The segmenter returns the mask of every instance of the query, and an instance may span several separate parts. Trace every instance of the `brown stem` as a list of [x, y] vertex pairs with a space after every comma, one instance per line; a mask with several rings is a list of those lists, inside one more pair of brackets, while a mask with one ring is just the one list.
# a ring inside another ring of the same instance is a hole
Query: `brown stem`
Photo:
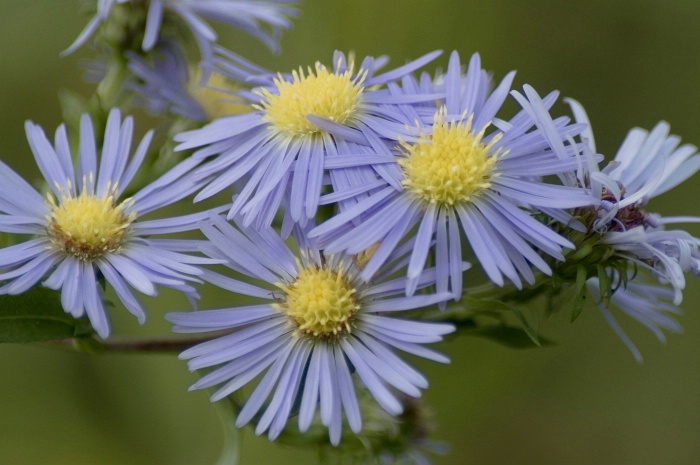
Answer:
[[149, 338], [145, 339], [133, 337], [116, 337], [105, 340], [90, 339], [84, 340], [72, 338], [50, 341], [47, 343], [53, 347], [86, 349], [93, 352], [132, 353], [162, 353], [179, 352], [192, 347], [198, 344], [212, 340], [230, 333], [230, 331], [218, 331], [210, 333], [205, 336], [200, 336], [168, 338]]

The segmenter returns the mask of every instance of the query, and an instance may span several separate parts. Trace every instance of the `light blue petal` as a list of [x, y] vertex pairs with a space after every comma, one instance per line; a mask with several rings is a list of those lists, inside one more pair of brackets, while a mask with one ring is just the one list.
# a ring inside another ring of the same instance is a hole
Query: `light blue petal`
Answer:
[[299, 412], [298, 425], [300, 433], [306, 432], [310, 427], [316, 410], [316, 406], [319, 401], [319, 390], [321, 375], [321, 352], [325, 350], [322, 344], [316, 344], [313, 349], [304, 383]]
[[161, 0], [151, 0], [147, 16], [144, 36], [142, 44], [142, 48], [145, 52], [151, 50], [155, 44], [158, 38], [163, 15], [163, 5]]
[[362, 428], [362, 421], [358, 402], [349, 368], [346, 362], [344, 354], [338, 345], [334, 345], [334, 360], [338, 383], [338, 389], [343, 408], [345, 412], [350, 428], [354, 433], [359, 434]]
[[141, 305], [131, 292], [121, 276], [117, 272], [106, 260], [98, 260], [96, 263], [102, 273], [107, 281], [114, 288], [115, 292], [122, 303], [131, 314], [135, 316], [141, 325], [145, 324], [146, 316], [145, 311]]
[[290, 339], [287, 345], [280, 352], [279, 356], [255, 389], [238, 415], [235, 425], [240, 428], [250, 421], [260, 409], [275, 385], [289, 357], [299, 340], [297, 339]]
[[129, 284], [140, 292], [152, 296], [156, 294], [155, 288], [152, 282], [133, 260], [128, 259], [119, 255], [112, 254], [108, 254], [105, 258]]
[[110, 335], [110, 327], [104, 307], [97, 285], [95, 277], [95, 271], [91, 263], [83, 262], [82, 265], [80, 290], [83, 294], [83, 304], [88, 317], [93, 327], [100, 336], [105, 339]]
[[377, 401], [379, 405], [392, 415], [398, 415], [403, 412], [403, 408], [401, 404], [391, 392], [386, 388], [377, 375], [364, 361], [362, 357], [358, 354], [353, 345], [346, 339], [341, 339], [341, 346], [363, 382]]

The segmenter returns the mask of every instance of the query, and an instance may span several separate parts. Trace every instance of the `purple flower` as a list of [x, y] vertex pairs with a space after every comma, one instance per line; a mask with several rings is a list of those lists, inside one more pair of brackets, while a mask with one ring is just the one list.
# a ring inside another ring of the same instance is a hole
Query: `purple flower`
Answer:
[[[257, 417], [256, 434], [266, 432], [272, 441], [282, 432], [295, 405], [299, 405], [298, 424], [302, 433], [309, 428], [318, 406], [321, 423], [328, 427], [331, 441], [336, 446], [341, 439], [343, 416], [353, 432], [360, 432], [362, 422], [355, 389], [359, 380], [385, 410], [394, 415], [402, 413], [402, 405], [392, 389], [416, 398], [428, 384], [427, 379], [393, 353], [395, 349], [443, 363], [449, 360], [422, 345], [440, 340], [455, 329], [452, 325], [421, 322], [395, 318], [390, 314], [436, 304], [453, 297], [446, 293], [404, 297], [405, 278], [389, 278], [397, 269], [387, 269], [370, 285], [358, 279], [360, 265], [356, 258], [342, 254], [327, 255], [319, 251], [298, 225], [294, 231], [300, 254], [296, 257], [281, 238], [269, 228], [261, 231], [240, 226], [236, 229], [219, 216], [202, 228], [212, 245], [202, 249], [212, 258], [226, 260], [226, 265], [252, 282], [243, 282], [206, 270], [202, 278], [226, 290], [260, 299], [261, 303], [238, 307], [165, 315], [177, 332], [199, 332], [229, 330], [233, 332], [184, 351], [180, 357], [188, 360], [190, 370], [214, 368], [193, 385], [192, 389], [220, 386], [211, 399], [215, 401], [230, 395], [258, 377], [262, 378], [237, 416], [236, 426], [241, 427]], [[420, 288], [434, 282], [435, 270], [427, 270], [420, 278]]]
[[206, 83], [201, 82], [202, 75], [201, 68], [190, 68], [181, 51], [175, 44], [163, 43], [156, 54], [152, 56], [150, 61], [138, 55], [128, 52], [129, 66], [135, 77], [127, 85], [136, 92], [135, 97], [136, 103], [155, 114], [161, 114], [167, 112], [199, 122], [208, 122], [223, 114], [234, 114], [249, 111], [249, 106], [242, 106], [242, 101], [233, 95], [235, 85], [217, 73], [209, 73]]
[[172, 218], [140, 221], [141, 216], [181, 199], [199, 188], [188, 171], [195, 165], [190, 161], [182, 163], [129, 198], [123, 198], [124, 192], [140, 168], [152, 137], [152, 130], [146, 135], [130, 158], [134, 121], [129, 116], [122, 122], [119, 110], [112, 110], [108, 117], [99, 164], [92, 123], [88, 115], [82, 115], [77, 167], [74, 168], [65, 126], [61, 125], [56, 132], [54, 146], [49, 142], [42, 129], [31, 122], [26, 123], [27, 137], [37, 163], [51, 191], [45, 198], [7, 166], [0, 163], [0, 232], [34, 235], [32, 239], [0, 250], [0, 294], [18, 294], [26, 291], [48, 275], [42, 285], [61, 291], [61, 301], [65, 311], [77, 318], [87, 315], [98, 334], [104, 338], [109, 337], [110, 329], [98, 282], [98, 273], [110, 284], [123, 304], [143, 324], [146, 313], [130, 288], [150, 296], [156, 295], [156, 284], [184, 292], [191, 299], [198, 297], [195, 290], [188, 282], [195, 281], [202, 272], [196, 265], [213, 261], [182, 253], [196, 251], [201, 241], [161, 239], [152, 236], [195, 229], [199, 221], [208, 216], [208, 212]]
[[[280, 31], [291, 27], [288, 17], [295, 16], [298, 11], [287, 5], [294, 4], [293, 0], [149, 0], [142, 50], [151, 51], [161, 38], [161, 27], [164, 21], [172, 20], [170, 14], [187, 25], [199, 46], [202, 62], [209, 63], [213, 57], [217, 34], [204, 20], [208, 19], [237, 28], [257, 38], [271, 49], [276, 50]], [[98, 12], [71, 46], [62, 55], [70, 54], [85, 43], [103, 22], [107, 20], [114, 4], [137, 3], [132, 0], [98, 0]]]
[[[573, 248], [573, 244], [534, 218], [523, 206], [548, 213], [557, 218], [571, 218], [563, 209], [591, 204], [595, 201], [585, 189], [550, 184], [542, 181], [541, 177], [572, 172], [576, 169], [575, 147], [561, 142], [581, 131], [582, 125], [568, 125], [568, 118], [557, 118], [550, 133], [534, 127], [556, 99], [556, 92], [542, 99], [528, 86], [524, 87], [527, 98], [514, 93], [524, 109], [509, 121], [500, 120], [496, 116], [508, 94], [514, 73], [510, 73], [492, 92], [488, 74], [481, 69], [479, 55], [473, 55], [466, 74], [462, 75], [459, 55], [453, 51], [446, 74], [431, 82], [424, 74], [419, 81], [409, 78], [403, 79], [403, 87], [392, 85], [389, 92], [408, 101], [419, 101], [409, 96], [441, 92], [445, 94], [444, 105], [436, 109], [427, 105], [401, 106], [409, 119], [420, 124], [414, 131], [403, 131], [393, 135], [398, 141], [399, 189], [392, 185], [376, 188], [365, 199], [315, 228], [311, 233], [328, 253], [344, 252], [356, 254], [371, 247], [378, 247], [361, 274], [362, 279], [369, 280], [393, 251], [417, 230], [407, 273], [408, 295], [412, 294], [430, 251], [434, 245], [438, 293], [450, 290], [458, 299], [462, 291], [462, 238], [464, 234], [488, 277], [498, 285], [504, 285], [504, 276], [520, 288], [523, 280], [533, 284], [535, 277], [530, 265], [550, 275], [551, 269], [539, 252], [564, 261], [563, 248]], [[564, 155], [551, 149], [551, 143], [561, 144]]]
[[[640, 128], [631, 129], [614, 158], [601, 172], [590, 154], [596, 152], [592, 132], [588, 132], [586, 151], [587, 161], [579, 175], [580, 183], [588, 183], [594, 195], [602, 200], [591, 228], [602, 235], [601, 242], [613, 248], [618, 255], [642, 269], [646, 269], [662, 283], [670, 283], [675, 291], [674, 304], [679, 305], [682, 300], [682, 292], [685, 286], [684, 272], [698, 273], [700, 269], [699, 239], [682, 230], [667, 230], [666, 225], [688, 222], [700, 222], [699, 216], [666, 217], [647, 211], [647, 204], [653, 198], [666, 192], [695, 174], [700, 168], [700, 158], [696, 147], [688, 144], [679, 146], [680, 138], [669, 134], [669, 124], [660, 121], [650, 133]], [[578, 102], [570, 100], [572, 108], [580, 121], [588, 123], [587, 116]]]
[[[664, 343], [663, 329], [680, 333], [681, 327], [668, 313], [679, 314], [685, 286], [685, 272], [700, 274], [700, 240], [683, 230], [667, 230], [666, 225], [685, 222], [700, 222], [699, 217], [664, 217], [646, 210], [648, 202], [653, 198], [666, 192], [690, 177], [700, 169], [700, 156], [693, 145], [680, 145], [680, 137], [669, 135], [669, 124], [660, 121], [651, 132], [639, 128], [631, 129], [614, 158], [601, 171], [594, 157], [595, 143], [588, 118], [582, 106], [574, 100], [568, 100], [578, 121], [588, 124], [589, 129], [581, 135], [584, 140], [583, 155], [584, 161], [577, 177], [569, 181], [575, 184], [589, 186], [595, 196], [601, 200], [590, 221], [590, 233], [599, 236], [599, 242], [614, 249], [613, 260], [621, 260], [629, 270], [627, 279], [621, 280], [619, 268], [606, 270], [612, 291], [611, 303], [652, 331]], [[587, 287], [608, 322], [631, 351], [637, 360], [641, 361], [641, 354], [619, 326], [601, 298], [600, 282], [597, 277], [587, 280]], [[653, 276], [663, 286], [655, 286], [638, 277]]]

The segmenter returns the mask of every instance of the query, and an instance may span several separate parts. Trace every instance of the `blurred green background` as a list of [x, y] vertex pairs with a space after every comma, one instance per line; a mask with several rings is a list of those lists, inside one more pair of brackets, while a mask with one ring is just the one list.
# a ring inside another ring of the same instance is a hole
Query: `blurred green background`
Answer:
[[[282, 54], [276, 58], [244, 36], [230, 35], [226, 44], [267, 67], [283, 70], [330, 59], [333, 49], [355, 50], [358, 56], [388, 54], [395, 65], [437, 48], [460, 51], [465, 62], [470, 54], [479, 50], [484, 65], [499, 79], [510, 69], [517, 69], [516, 88], [530, 82], [541, 94], [556, 89], [583, 102], [594, 125], [599, 152], [613, 154], [631, 126], [650, 127], [663, 118], [685, 142], [700, 144], [700, 31], [700, 1], [624, 1], [498, 0], [475, 2], [468, 0], [305, 0], [293, 30], [282, 37]], [[594, 307], [588, 308], [573, 326], [565, 313], [539, 322], [540, 329], [559, 344], [551, 348], [514, 351], [484, 340], [461, 338], [442, 345], [453, 361], [449, 367], [416, 361], [432, 382], [424, 397], [434, 412], [435, 438], [450, 443], [450, 455], [435, 458], [435, 464], [664, 464], [700, 464], [700, 286], [691, 281], [684, 300], [683, 335], [671, 335], [665, 348], [634, 322], [619, 318], [646, 358], [639, 366]], [[111, 355], [93, 356], [35, 347], [1, 345], [0, 350], [0, 465], [209, 465], [216, 461], [222, 441], [218, 417], [203, 393], [187, 393], [187, 386], [195, 379], [174, 356]], [[80, 0], [0, 0], [0, 158], [27, 177], [37, 176], [23, 130], [23, 122], [30, 118], [52, 132], [62, 119], [56, 93], [65, 88], [89, 95], [91, 87], [81, 82], [80, 59], [92, 56], [86, 48], [63, 60], [57, 55], [74, 40], [89, 18], [80, 14]], [[316, 463], [317, 454], [272, 444], [245, 431], [241, 464]], [[668, 215], [699, 215], [697, 177], [653, 202], [651, 207]], [[117, 335], [165, 331], [155, 300], [150, 302], [151, 319], [142, 329], [123, 312], [114, 312]], [[556, 113], [567, 111], [560, 103]]]

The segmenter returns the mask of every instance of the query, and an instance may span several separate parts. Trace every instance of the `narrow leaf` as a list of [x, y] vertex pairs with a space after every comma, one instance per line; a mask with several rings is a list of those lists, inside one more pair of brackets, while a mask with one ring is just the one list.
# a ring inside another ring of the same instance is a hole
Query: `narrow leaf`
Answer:
[[573, 323], [580, 315], [582, 311], [585, 306], [586, 300], [586, 289], [580, 291], [573, 303], [572, 311], [571, 316], [571, 322]]
[[612, 294], [611, 283], [610, 278], [604, 267], [600, 265], [596, 266], [599, 282], [599, 287], [601, 298], [602, 303], [607, 307]]
[[526, 349], [554, 345], [554, 342], [544, 338], [538, 337], [539, 344], [535, 344], [531, 337], [525, 333], [522, 329], [515, 327], [504, 325], [496, 325], [494, 326], [483, 327], [475, 329], [467, 330], [463, 334], [485, 338], [514, 349]]
[[533, 343], [539, 347], [541, 346], [539, 336], [534, 328], [530, 325], [522, 311], [518, 308], [504, 303], [503, 305], [513, 312], [516, 316], [520, 323], [525, 334], [531, 339]]
[[586, 290], [585, 285], [587, 278], [587, 269], [582, 265], [577, 266], [576, 285], [577, 295], [573, 303], [571, 317], [571, 322], [573, 322], [578, 318], [582, 311], [585, 305], [586, 299]]
[[470, 309], [483, 314], [487, 312], [492, 312], [499, 308], [507, 310], [511, 312], [515, 315], [522, 327], [522, 329], [535, 345], [540, 346], [539, 336], [534, 328], [530, 324], [522, 311], [517, 307], [499, 300], [485, 299], [463, 299], [465, 307], [467, 307], [467, 301]]

